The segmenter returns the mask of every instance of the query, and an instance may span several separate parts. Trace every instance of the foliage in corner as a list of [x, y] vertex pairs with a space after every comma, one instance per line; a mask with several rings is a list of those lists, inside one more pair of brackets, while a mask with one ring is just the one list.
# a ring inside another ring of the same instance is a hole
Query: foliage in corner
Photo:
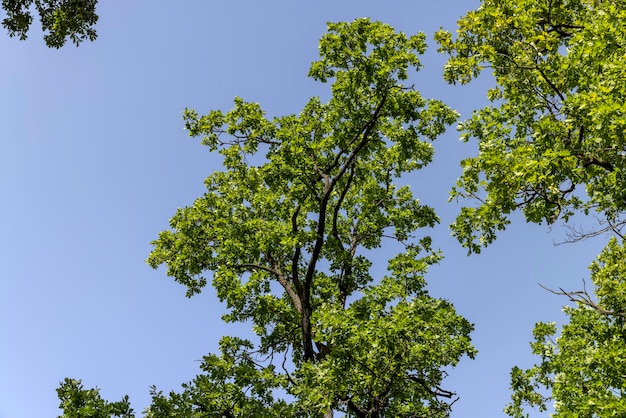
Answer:
[[534, 354], [541, 357], [541, 362], [528, 370], [515, 367], [511, 374], [513, 394], [512, 401], [505, 410], [509, 415], [518, 418], [524, 417], [524, 406], [547, 410], [549, 400], [553, 402], [555, 418], [576, 417], [603, 417], [624, 416], [626, 412], [626, 266], [626, 247], [613, 238], [590, 268], [597, 301], [585, 292], [566, 292], [578, 306], [564, 308], [570, 320], [563, 328], [558, 339], [553, 340], [557, 328], [554, 323], [540, 323], [535, 326], [534, 334], [535, 340], [531, 345]]
[[[165, 264], [168, 275], [187, 287], [188, 297], [200, 292], [210, 281], [229, 309], [223, 320], [251, 323], [256, 338], [223, 337], [220, 354], [205, 356], [201, 374], [183, 387], [182, 393], [163, 394], [155, 389], [148, 417], [199, 416], [255, 417], [328, 417], [335, 411], [354, 417], [447, 417], [456, 394], [441, 387], [447, 371], [465, 355], [474, 356], [469, 336], [472, 326], [446, 301], [430, 297], [425, 290], [424, 273], [440, 256], [420, 230], [438, 222], [435, 212], [415, 199], [409, 187], [395, 185], [394, 180], [429, 163], [434, 153], [430, 143], [458, 118], [456, 113], [439, 101], [426, 99], [407, 82], [409, 71], [420, 68], [418, 57], [426, 48], [424, 35], [407, 36], [382, 23], [359, 19], [351, 23], [331, 23], [319, 44], [320, 60], [313, 63], [308, 75], [319, 82], [331, 82], [331, 99], [325, 103], [312, 97], [299, 114], [268, 119], [259, 105], [237, 98], [232, 111], [212, 111], [202, 117], [192, 110], [185, 111], [186, 126], [192, 136], [202, 137], [202, 143], [223, 156], [223, 169], [206, 178], [207, 192], [190, 206], [180, 209], [170, 221], [171, 229], [161, 233], [147, 262], [155, 268]], [[384, 270], [373, 251], [384, 245], [398, 250]]]
[[7, 16], [2, 20], [2, 24], [11, 37], [18, 36], [21, 40], [25, 40], [33, 20], [33, 7], [39, 16], [47, 47], [60, 48], [65, 44], [68, 38], [77, 46], [84, 40], [94, 41], [97, 35], [94, 27], [98, 19], [96, 12], [97, 0], [2, 0], [2, 8]]
[[622, 0], [484, 0], [478, 9], [461, 18], [455, 40], [450, 32], [441, 30], [435, 35], [441, 50], [450, 56], [444, 71], [448, 82], [467, 83], [489, 67], [495, 80], [495, 86], [487, 92], [491, 104], [476, 112], [459, 126], [463, 139], [475, 138], [478, 142], [479, 154], [462, 162], [464, 172], [452, 194], [452, 198], [472, 198], [478, 200], [478, 206], [465, 208], [452, 226], [453, 232], [470, 252], [479, 252], [481, 247], [493, 241], [498, 230], [505, 228], [511, 211], [522, 209], [528, 221], [553, 223], [559, 219], [566, 221], [575, 212], [596, 213], [602, 221], [599, 229], [582, 233], [582, 237], [610, 230], [618, 233], [625, 224], [623, 213], [626, 206], [626, 138], [624, 134], [626, 127], [626, 56], [623, 52], [626, 41], [626, 2]]

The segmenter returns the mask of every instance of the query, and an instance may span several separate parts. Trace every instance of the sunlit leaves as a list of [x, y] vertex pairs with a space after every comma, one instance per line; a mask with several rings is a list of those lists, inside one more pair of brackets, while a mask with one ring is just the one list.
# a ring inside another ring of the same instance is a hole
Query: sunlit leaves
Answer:
[[359, 83], [366, 87], [373, 85], [381, 85], [407, 79], [409, 66], [418, 68], [420, 64], [417, 55], [422, 54], [426, 48], [424, 33], [408, 37], [403, 33], [396, 33], [389, 25], [371, 24], [368, 19], [358, 19], [353, 22], [329, 23], [328, 27], [329, 33], [323, 36], [320, 41], [319, 49], [321, 60], [312, 64], [309, 74], [313, 79], [325, 82], [329, 78], [336, 77], [339, 82], [333, 86], [333, 92], [342, 91], [347, 83], [354, 82], [359, 78]]
[[624, 71], [626, 59], [622, 51], [626, 38], [623, 1], [601, 2], [586, 0], [501, 1], [485, 0], [477, 10], [469, 13], [460, 20], [456, 38], [442, 30], [436, 35], [441, 51], [450, 55], [444, 74], [448, 81], [466, 83], [488, 68], [497, 84], [487, 95], [493, 104], [476, 112], [459, 126], [463, 139], [476, 138], [480, 154], [464, 162], [465, 170], [451, 196], [460, 199], [479, 199], [480, 210], [463, 212], [452, 227], [454, 233], [469, 250], [475, 252], [492, 241], [497, 231], [506, 225], [501, 219], [520, 207], [529, 221], [553, 223], [558, 219], [566, 220], [577, 210], [597, 212], [609, 222], [619, 222], [619, 214], [626, 206], [623, 191], [625, 186], [623, 172], [626, 161], [623, 156], [626, 145], [623, 134], [626, 118]]
[[[384, 416], [395, 417], [412, 417], [419, 413], [424, 413], [434, 417], [447, 417], [451, 407], [445, 400], [445, 393], [438, 387], [444, 375], [442, 369], [448, 365], [455, 365], [463, 353], [473, 357], [474, 352], [466, 335], [471, 331], [471, 325], [467, 321], [455, 314], [451, 305], [445, 301], [432, 299], [425, 294], [389, 305], [379, 295], [394, 288], [384, 281], [378, 288], [366, 291], [363, 299], [355, 303], [347, 310], [337, 309], [327, 305], [318, 310], [315, 319], [319, 324], [318, 337], [334, 349], [321, 362], [304, 366], [300, 372], [300, 378], [313, 383], [301, 396], [301, 405], [314, 404], [316, 399], [323, 399], [327, 393], [334, 392], [338, 394], [339, 399], [348, 399], [362, 410], [385, 410]], [[346, 401], [332, 405], [336, 410], [350, 411]], [[428, 400], [428, 406], [417, 403], [417, 399]], [[397, 394], [390, 398], [389, 392]]]

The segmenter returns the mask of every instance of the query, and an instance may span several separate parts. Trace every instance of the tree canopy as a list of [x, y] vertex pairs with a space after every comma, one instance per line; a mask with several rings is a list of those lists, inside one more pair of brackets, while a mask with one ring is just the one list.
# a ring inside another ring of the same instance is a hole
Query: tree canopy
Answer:
[[3, 26], [11, 37], [17, 36], [22, 40], [26, 39], [34, 18], [33, 8], [39, 16], [41, 27], [44, 33], [44, 41], [48, 47], [61, 48], [69, 38], [74, 44], [78, 45], [85, 40], [94, 41], [97, 35], [94, 27], [98, 19], [96, 12], [97, 0], [2, 0], [2, 7], [7, 16], [2, 21]]
[[540, 363], [527, 370], [515, 367], [512, 372], [512, 403], [505, 409], [510, 416], [523, 417], [525, 405], [545, 410], [552, 401], [556, 417], [588, 417], [622, 416], [626, 411], [624, 396], [626, 392], [624, 315], [626, 311], [623, 228], [626, 205], [626, 141], [624, 135], [626, 126], [625, 83], [626, 3], [622, 1], [562, 0], [485, 0], [478, 9], [460, 19], [456, 38], [443, 29], [436, 36], [441, 50], [450, 56], [444, 71], [447, 81], [467, 83], [489, 67], [496, 83], [488, 93], [490, 104], [459, 125], [463, 139], [478, 141], [479, 154], [462, 162], [464, 171], [452, 193], [452, 198], [474, 200], [478, 205], [464, 208], [451, 228], [459, 240], [471, 252], [477, 252], [496, 238], [497, 231], [505, 228], [513, 211], [521, 210], [529, 222], [552, 224], [559, 220], [568, 221], [575, 214], [592, 215], [599, 221], [590, 229], [571, 228], [570, 240], [575, 241], [606, 233], [614, 236], [590, 268], [594, 295], [586, 291], [551, 290], [568, 298], [575, 305], [564, 308], [569, 320], [558, 337], [555, 323], [537, 323], [534, 332], [533, 353], [541, 358]]
[[[221, 339], [221, 354], [205, 356], [201, 374], [182, 393], [164, 396], [157, 391], [147, 416], [185, 416], [203, 412], [226, 416], [324, 416], [338, 410], [357, 417], [447, 416], [453, 392], [441, 387], [447, 369], [465, 355], [474, 356], [469, 337], [472, 326], [445, 301], [428, 296], [423, 276], [429, 265], [441, 259], [420, 229], [437, 223], [435, 212], [414, 198], [408, 186], [397, 187], [393, 180], [432, 161], [432, 141], [458, 116], [440, 101], [424, 98], [406, 81], [410, 70], [420, 68], [418, 57], [426, 48], [423, 34], [408, 37], [381, 23], [362, 18], [350, 23], [328, 24], [329, 33], [320, 39], [320, 60], [312, 64], [309, 76], [320, 82], [332, 81], [330, 101], [311, 98], [300, 113], [268, 119], [258, 104], [235, 98], [235, 107], [228, 112], [214, 111], [200, 117], [193, 109], [185, 112], [186, 126], [192, 136], [201, 136], [204, 144], [223, 155], [224, 170], [214, 172], [206, 180], [207, 193], [171, 218], [171, 229], [161, 233], [147, 262], [154, 267], [165, 264], [169, 275], [188, 288], [188, 297], [199, 292], [208, 282], [203, 273], [212, 271], [212, 284], [229, 309], [223, 320], [249, 322], [257, 337], [254, 341], [230, 336]], [[371, 275], [372, 260], [365, 251], [380, 247], [384, 241], [396, 242], [399, 253], [388, 262], [386, 276]]]

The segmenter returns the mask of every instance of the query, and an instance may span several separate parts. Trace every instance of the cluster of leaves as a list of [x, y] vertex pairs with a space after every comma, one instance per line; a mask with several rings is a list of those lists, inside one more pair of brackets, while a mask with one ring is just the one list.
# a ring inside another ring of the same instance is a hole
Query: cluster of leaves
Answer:
[[[506, 227], [508, 214], [519, 208], [529, 221], [553, 223], [560, 218], [566, 220], [577, 211], [599, 213], [607, 228], [619, 231], [624, 222], [621, 216], [626, 206], [626, 178], [623, 174], [626, 164], [626, 108], [624, 101], [626, 94], [626, 57], [622, 51], [626, 42], [626, 2], [619, 0], [604, 1], [590, 0], [485, 0], [480, 7], [460, 20], [456, 40], [450, 32], [440, 31], [435, 35], [441, 50], [451, 55], [444, 76], [451, 82], [467, 83], [485, 68], [491, 69], [497, 85], [487, 93], [492, 104], [476, 112], [459, 126], [465, 139], [474, 138], [478, 141], [479, 155], [462, 162], [464, 172], [452, 194], [453, 198], [477, 198], [481, 203], [476, 207], [464, 208], [453, 226], [453, 232], [470, 252], [479, 252], [481, 247], [493, 241], [497, 231]], [[586, 191], [576, 189], [582, 185]]]
[[[221, 342], [221, 354], [205, 357], [202, 367], [205, 373], [186, 386], [184, 393], [165, 396], [157, 392], [148, 416], [190, 416], [206, 412], [224, 416], [325, 416], [337, 410], [358, 417], [447, 416], [454, 393], [441, 388], [445, 368], [455, 365], [463, 355], [474, 356], [469, 337], [472, 326], [445, 301], [432, 298], [425, 292], [423, 276], [428, 266], [440, 259], [427, 238], [415, 235], [418, 229], [436, 224], [436, 213], [414, 198], [409, 187], [396, 187], [393, 180], [430, 162], [433, 154], [431, 143], [458, 115], [439, 101], [424, 99], [413, 87], [403, 84], [411, 68], [420, 68], [417, 56], [425, 50], [424, 35], [407, 36], [382, 23], [359, 19], [353, 22], [329, 24], [329, 32], [320, 40], [320, 60], [312, 64], [309, 76], [324, 83], [332, 79], [332, 98], [326, 103], [312, 97], [299, 114], [267, 119], [259, 105], [237, 98], [230, 112], [213, 111], [200, 117], [193, 109], [185, 112], [186, 126], [192, 136], [201, 136], [204, 144], [223, 155], [224, 170], [215, 172], [206, 179], [207, 192], [191, 206], [179, 210], [170, 223], [171, 229], [161, 233], [147, 262], [154, 267], [165, 264], [168, 275], [187, 287], [189, 296], [199, 292], [207, 283], [204, 273], [212, 272], [212, 284], [230, 311], [223, 319], [251, 323], [259, 341], [225, 337]], [[380, 247], [385, 239], [397, 242], [400, 253], [389, 261], [386, 277], [378, 278], [370, 275], [371, 260], [362, 252]]]
[[7, 16], [2, 20], [2, 24], [11, 37], [17, 36], [22, 40], [26, 39], [28, 31], [33, 21], [33, 14], [32, 9], [34, 8], [39, 16], [46, 44], [50, 47], [59, 48], [63, 46], [69, 37], [76, 46], [86, 39], [93, 41], [97, 36], [94, 27], [98, 19], [96, 12], [97, 0], [2, 0], [2, 7]]
[[101, 398], [98, 389], [84, 389], [81, 381], [72, 379], [66, 378], [57, 389], [57, 393], [60, 401], [60, 407], [64, 412], [63, 418], [83, 418], [87, 417], [98, 418], [109, 418], [113, 417], [126, 418], [134, 418], [135, 416], [130, 404], [127, 395], [121, 401], [115, 402], [109, 402]]

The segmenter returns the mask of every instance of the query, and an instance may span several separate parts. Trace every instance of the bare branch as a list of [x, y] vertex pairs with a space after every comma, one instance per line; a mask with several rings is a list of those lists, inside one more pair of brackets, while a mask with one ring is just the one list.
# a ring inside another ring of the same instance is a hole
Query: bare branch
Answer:
[[565, 241], [554, 244], [559, 245], [566, 243], [574, 243], [583, 241], [587, 239], [607, 234], [613, 233], [619, 237], [624, 238], [622, 231], [626, 226], [626, 219], [620, 219], [614, 220], [608, 219], [601, 219], [596, 216], [597, 221], [601, 228], [596, 229], [592, 228], [588, 230], [572, 225], [567, 224], [563, 225], [569, 230], [566, 234], [567, 238]]
[[571, 301], [591, 308], [604, 315], [611, 316], [618, 316], [626, 318], [626, 313], [622, 312], [616, 312], [605, 308], [598, 304], [587, 291], [584, 280], [583, 281], [583, 291], [566, 291], [560, 287], [558, 291], [549, 288], [539, 283], [539, 286], [551, 293], [562, 296], [566, 296]]

